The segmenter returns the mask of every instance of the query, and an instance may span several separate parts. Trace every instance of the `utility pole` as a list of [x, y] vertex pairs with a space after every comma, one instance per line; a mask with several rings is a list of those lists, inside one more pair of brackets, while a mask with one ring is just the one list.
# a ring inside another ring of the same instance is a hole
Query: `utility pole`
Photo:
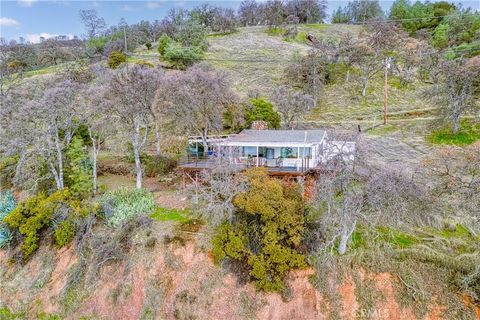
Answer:
[[383, 65], [384, 63], [384, 119], [383, 124], [386, 125], [387, 123], [388, 100], [388, 71], [390, 67], [391, 59], [392, 58], [385, 58]]

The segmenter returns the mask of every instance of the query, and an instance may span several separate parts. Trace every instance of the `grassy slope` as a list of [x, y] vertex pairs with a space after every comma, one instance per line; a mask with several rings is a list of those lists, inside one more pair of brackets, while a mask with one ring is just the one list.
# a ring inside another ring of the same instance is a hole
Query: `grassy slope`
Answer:
[[[206, 59], [212, 59], [209, 63], [218, 68], [229, 72], [233, 86], [242, 96], [246, 96], [250, 91], [258, 92], [262, 94], [269, 95], [275, 87], [286, 82], [284, 75], [284, 69], [295, 54], [306, 54], [311, 48], [299, 37], [292, 41], [284, 41], [281, 36], [268, 36], [265, 27], [240, 28], [237, 33], [209, 38], [210, 47]], [[343, 75], [339, 75], [336, 83], [326, 86], [323, 97], [316, 108], [307, 116], [305, 127], [333, 127], [353, 130], [359, 124], [365, 129], [381, 123], [383, 108], [383, 78], [381, 72], [371, 83], [366, 97], [361, 97], [360, 93], [361, 89], [352, 73], [350, 82], [345, 83]], [[379, 136], [386, 136], [391, 137], [421, 151], [428, 149], [424, 137], [429, 131], [428, 125], [434, 114], [431, 105], [421, 99], [421, 93], [426, 85], [418, 82], [408, 88], [400, 88], [398, 79], [391, 77], [389, 83], [389, 110], [392, 114], [390, 127], [386, 128], [382, 127], [376, 129], [371, 138], [375, 139]], [[346, 30], [357, 34], [360, 30], [358, 26], [335, 25], [301, 25], [298, 30], [300, 35], [313, 34], [318, 38], [334, 36]], [[271, 62], [217, 61], [213, 59], [265, 60], [279, 60], [282, 62]], [[420, 109], [426, 111], [418, 112], [411, 112]]]

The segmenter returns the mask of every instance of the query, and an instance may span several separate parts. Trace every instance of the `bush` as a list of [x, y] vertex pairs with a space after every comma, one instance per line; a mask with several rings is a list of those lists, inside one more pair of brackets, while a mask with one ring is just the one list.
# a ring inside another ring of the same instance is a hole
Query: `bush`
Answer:
[[148, 51], [149, 50], [152, 48], [152, 44], [149, 42], [148, 41], [145, 45]]
[[16, 167], [19, 157], [17, 156], [13, 156], [15, 157], [2, 157], [2, 159], [0, 159], [0, 188], [10, 188], [13, 184], [13, 180], [15, 175]]
[[284, 277], [290, 269], [306, 267], [305, 256], [298, 251], [305, 225], [305, 220], [302, 208], [302, 200], [299, 190], [283, 185], [281, 181], [268, 177], [267, 171], [263, 168], [256, 168], [244, 172], [249, 182], [249, 190], [236, 195], [233, 202], [237, 210], [232, 224], [225, 223], [218, 228], [212, 240], [214, 258], [217, 263], [227, 258], [244, 264], [259, 289], [267, 291], [281, 291], [285, 289]]
[[91, 54], [99, 54], [103, 53], [105, 46], [108, 42], [108, 38], [103, 36], [96, 38], [92, 38], [88, 40], [86, 45], [87, 51]]
[[7, 306], [1, 306], [0, 309], [0, 319], [5, 320], [15, 320], [26, 319], [26, 315], [23, 313], [15, 313], [10, 310]]
[[149, 68], [153, 68], [155, 67], [153, 63], [143, 60], [137, 60], [139, 61], [135, 61], [135, 65], [136, 64], [143, 67]]
[[164, 59], [168, 62], [170, 62], [173, 68], [180, 69], [182, 70], [187, 68], [195, 63], [199, 61], [203, 58], [203, 52], [199, 49], [195, 47], [184, 47], [176, 44], [172, 44], [167, 47], [164, 55]]
[[162, 34], [158, 41], [158, 47], [157, 49], [160, 55], [163, 56], [164, 56], [165, 53], [168, 46], [171, 44], [172, 40], [167, 34]]
[[23, 236], [21, 248], [23, 252], [24, 259], [27, 259], [31, 254], [35, 252], [39, 245], [41, 233], [49, 227], [53, 225], [55, 221], [60, 222], [67, 219], [71, 219], [82, 214], [84, 210], [81, 209], [79, 203], [73, 200], [68, 189], [63, 189], [55, 192], [48, 196], [42, 194], [32, 197], [21, 203], [9, 214], [3, 219], [8, 227]]
[[54, 232], [56, 245], [59, 247], [62, 247], [70, 243], [73, 239], [76, 233], [76, 227], [74, 223], [70, 220], [65, 220], [58, 224]]
[[103, 212], [107, 223], [113, 226], [118, 226], [123, 222], [134, 216], [143, 214], [148, 215], [152, 213], [155, 208], [155, 204], [152, 193], [144, 189], [133, 189], [123, 188], [104, 194], [101, 200]]
[[280, 123], [281, 119], [279, 114], [273, 109], [273, 105], [264, 98], [255, 98], [251, 100], [251, 106], [247, 109], [245, 117], [247, 126], [250, 127], [253, 122], [258, 120], [267, 122], [269, 129], [277, 129], [280, 127]]
[[72, 140], [66, 153], [68, 161], [68, 165], [66, 169], [66, 184], [75, 196], [85, 196], [93, 192], [93, 165], [84, 147], [82, 139], [75, 136]]
[[119, 67], [121, 64], [126, 62], [127, 60], [126, 55], [123, 53], [119, 51], [114, 51], [109, 55], [107, 63], [108, 63], [108, 65], [111, 69], [115, 69]]

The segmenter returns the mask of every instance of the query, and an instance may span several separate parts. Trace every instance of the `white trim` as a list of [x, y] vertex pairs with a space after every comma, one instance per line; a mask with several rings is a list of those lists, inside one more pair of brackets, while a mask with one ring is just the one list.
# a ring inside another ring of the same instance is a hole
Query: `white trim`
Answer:
[[220, 146], [226, 146], [247, 147], [300, 147], [310, 147], [321, 144], [322, 141], [314, 143], [310, 143], [280, 142], [233, 142], [225, 141], [227, 142], [219, 143]]

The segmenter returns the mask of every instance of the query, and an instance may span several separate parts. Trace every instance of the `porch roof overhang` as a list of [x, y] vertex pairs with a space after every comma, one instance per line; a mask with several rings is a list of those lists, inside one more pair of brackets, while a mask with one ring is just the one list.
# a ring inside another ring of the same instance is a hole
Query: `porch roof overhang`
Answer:
[[244, 130], [236, 135], [230, 137], [221, 142], [220, 145], [225, 146], [247, 146], [270, 147], [310, 147], [321, 144], [325, 137], [325, 130]]
[[226, 141], [218, 144], [221, 146], [225, 146], [226, 147], [230, 146], [235, 147], [311, 147], [317, 144], [317, 143], [306, 143], [284, 142], [236, 142]]

